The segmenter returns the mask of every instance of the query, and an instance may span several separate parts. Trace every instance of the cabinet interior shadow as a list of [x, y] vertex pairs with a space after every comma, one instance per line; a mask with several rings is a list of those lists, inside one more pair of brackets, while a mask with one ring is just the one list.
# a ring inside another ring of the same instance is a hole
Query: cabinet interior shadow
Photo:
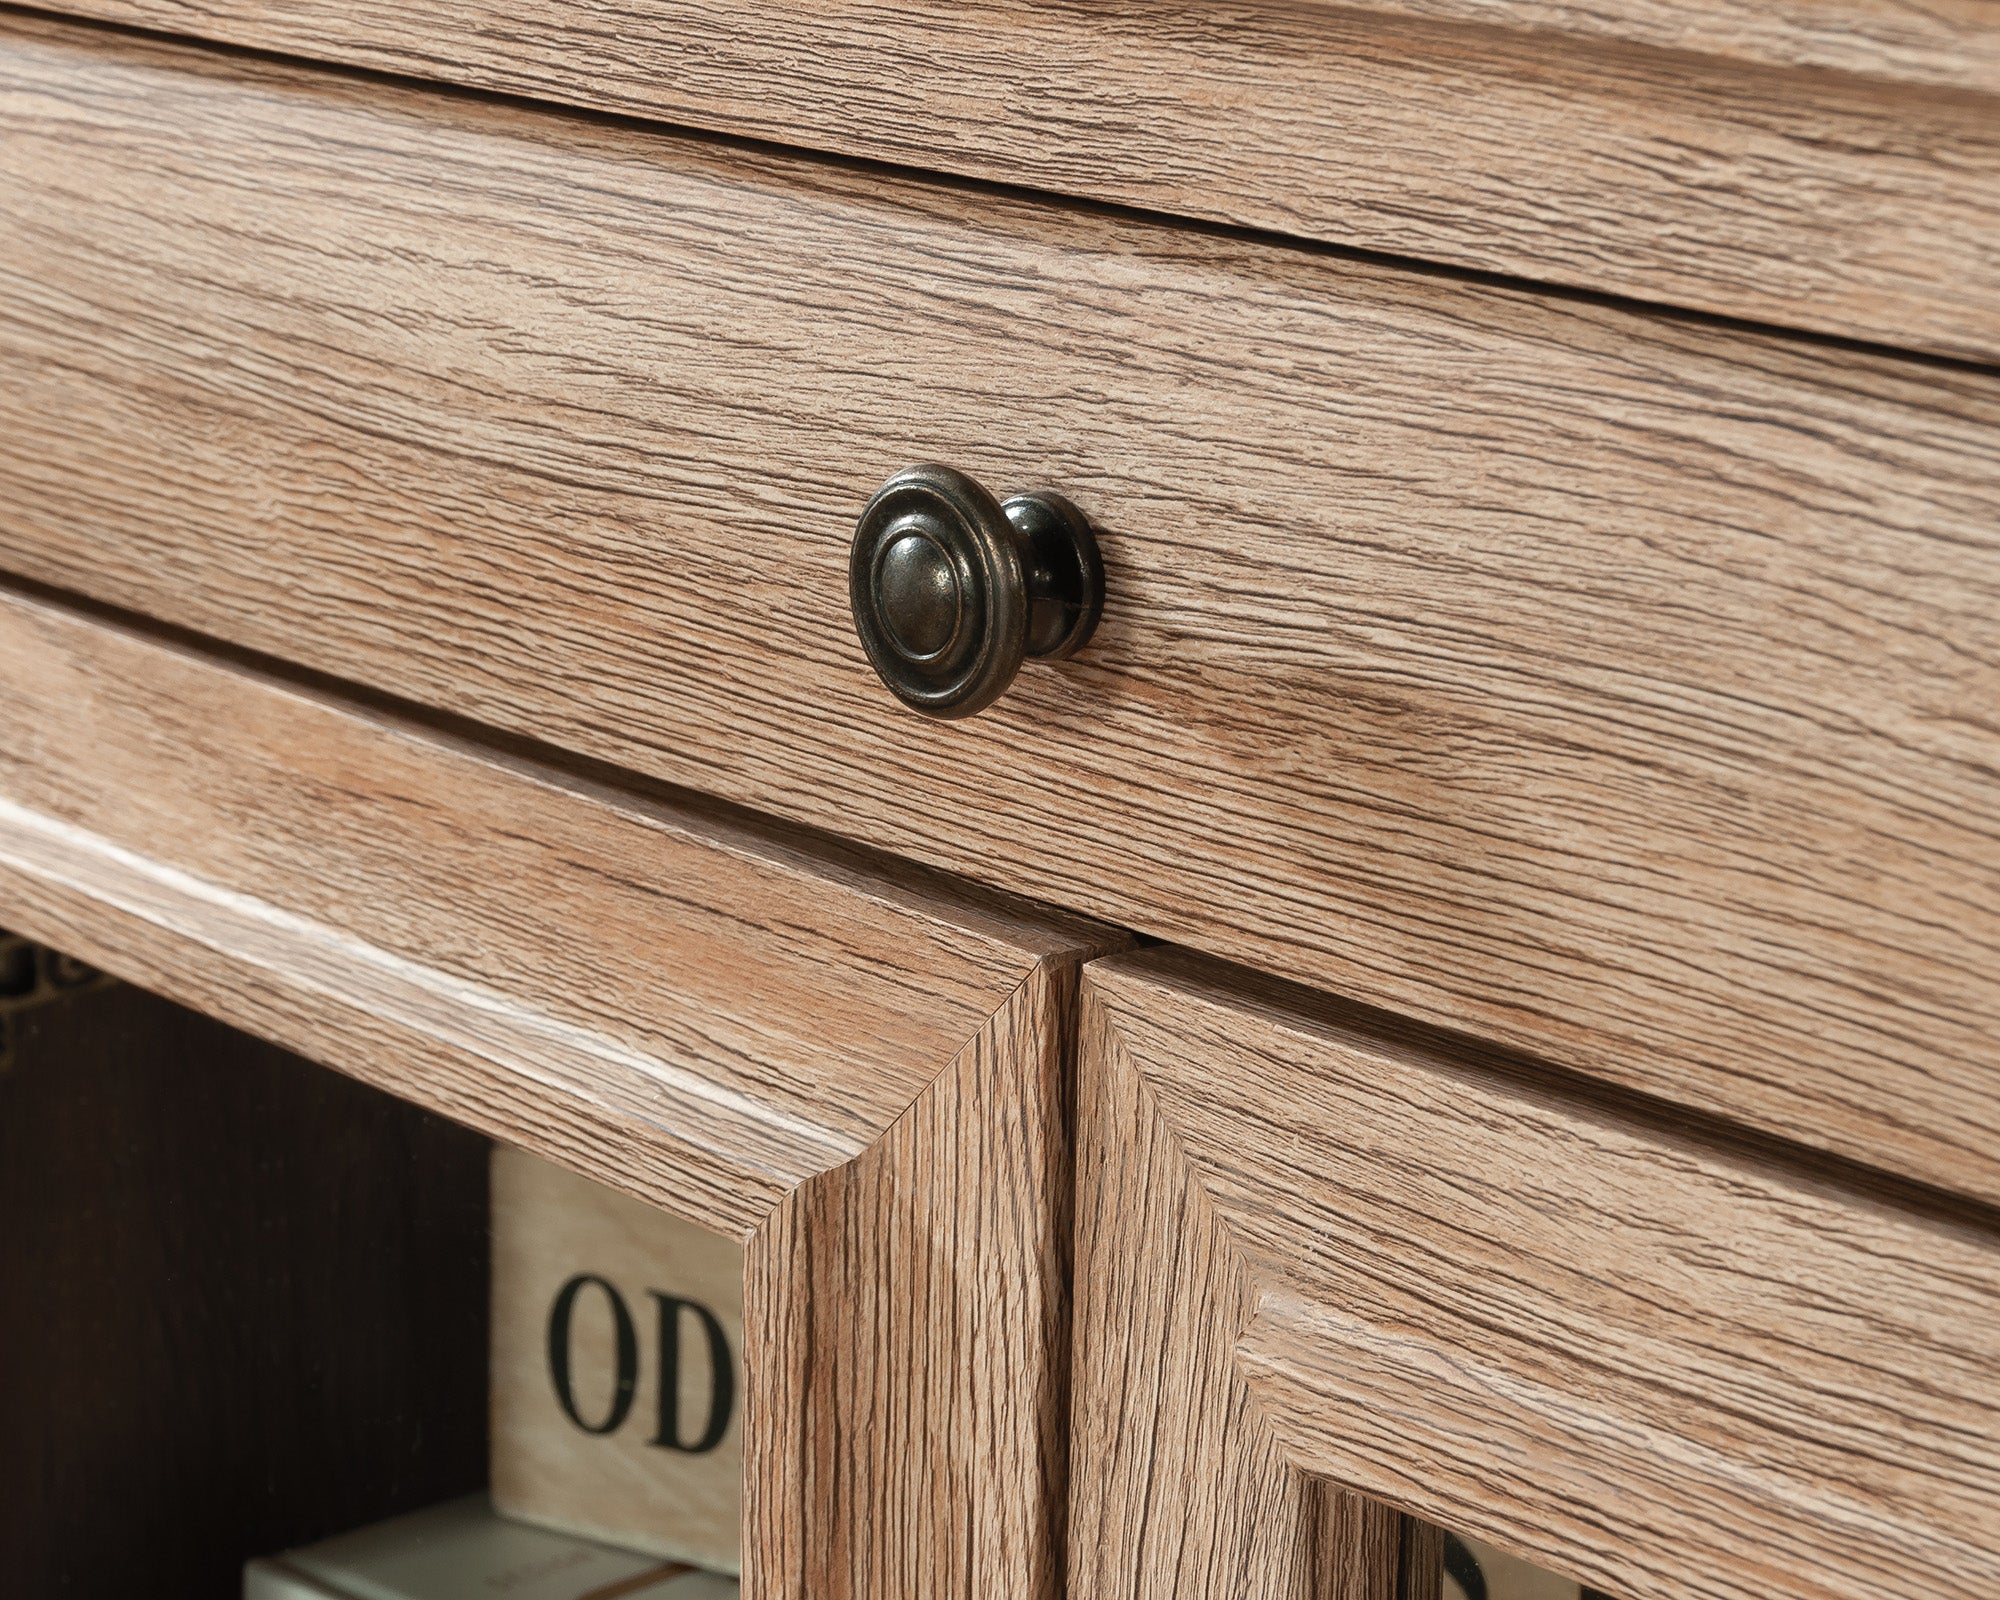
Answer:
[[487, 1145], [467, 1131], [155, 997], [118, 984], [19, 1016], [15, 1060], [0, 1077], [0, 1406], [8, 1441], [0, 1457], [0, 1593], [216, 1597], [239, 1591], [242, 1560], [475, 1488], [486, 1480]]

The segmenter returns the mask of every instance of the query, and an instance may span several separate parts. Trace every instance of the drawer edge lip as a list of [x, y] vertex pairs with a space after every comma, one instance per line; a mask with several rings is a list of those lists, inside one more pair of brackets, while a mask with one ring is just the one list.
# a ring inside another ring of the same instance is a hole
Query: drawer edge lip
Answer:
[[1558, 1108], [1649, 1139], [1683, 1143], [1730, 1163], [1841, 1202], [1911, 1217], [1988, 1242], [2000, 1239], [2000, 1201], [1979, 1192], [1807, 1143], [1710, 1109], [1639, 1089], [1481, 1037], [1395, 1012], [1186, 945], [1159, 943], [1088, 958], [1082, 969], [1082, 992], [1101, 996], [1116, 1008], [1145, 993], [1330, 1044], [1351, 1046], [1498, 1087], [1530, 1103]]
[[[149, 0], [75, 0], [63, 12], [9, 17], [6, 32], [53, 37], [90, 29], [117, 43], [239, 52], [334, 74], [366, 74], [390, 84], [503, 97], [547, 113], [629, 118], [661, 133], [737, 141], [794, 157], [863, 162], [915, 179], [997, 186], [1034, 197], [1145, 213], [1167, 223], [1246, 231], [1285, 242], [1562, 292], [1988, 367], [2000, 361], [2000, 321], [1955, 270], [1948, 281], [1913, 287], [1907, 276], [1821, 276], [1784, 291], [1758, 283], [1758, 274], [1712, 269], [1708, 259], [1757, 247], [1726, 239], [1730, 211], [1715, 211], [1712, 238], [1679, 209], [1701, 203], [1702, 186], [1655, 197], [1652, 233], [1701, 236], [1703, 247], [1623, 262], [1635, 232], [1626, 228], [1574, 261], [1549, 242], [1566, 231], [1524, 222], [1504, 237], [1457, 221], [1422, 241], [1407, 237], [1408, 204], [1373, 209], [1353, 197], [1379, 148], [1342, 149], [1340, 106], [1323, 107], [1309, 182], [1293, 175], [1297, 153], [1232, 142], [1197, 121], [1160, 135], [1155, 164], [1170, 169], [1186, 144], [1209, 149], [1211, 176], [1203, 187], [1151, 176], [1131, 159], [1129, 123], [1099, 137], [1077, 133], [1074, 102], [1115, 107], [1150, 83], [1136, 63], [1116, 58], [1119, 75], [1103, 87], [1087, 76], [1049, 91], [1048, 125], [1019, 130], [1024, 152], [1003, 149], [987, 121], [959, 126], [950, 114], [963, 86], [943, 75], [922, 85], [923, 138], [909, 133], [908, 72], [863, 86], [867, 103], [880, 102], [879, 132], [846, 115], [790, 122], [755, 111], [734, 92], [670, 89], [687, 76], [633, 61], [610, 75], [471, 58], [492, 29], [470, 21], [463, 53], [445, 57], [338, 31], [346, 13], [285, 18], [210, 6], [194, 26], [181, 11], [151, 9]], [[1962, 107], [1974, 123], [2000, 109], [2000, 47], [1995, 47], [1992, 82], [1943, 83], [1562, 29], [1428, 16], [1414, 8], [1308, 2], [1301, 14], [1368, 24], [1401, 41], [1408, 71], [1432, 52], [1477, 60], [1476, 40], [1489, 40], [1521, 65], [1566, 61], [1577, 84], [1598, 80], [1599, 110], [1574, 86], [1565, 99], [1574, 124], [1598, 117], [1610, 152], [1634, 102], [1630, 79], [1653, 72], [1661, 98], [1687, 101], [1660, 136], [1666, 149], [1700, 144], [1683, 123], [1711, 119], [1718, 149], [1730, 147], [1738, 123], [1762, 124], [1772, 149], [1820, 147], [1822, 162], [1793, 175], [1819, 203], [1795, 208], [1817, 216], [1837, 194], [1861, 224], [1883, 208], [1872, 178], [1849, 177], [1830, 152], [1842, 139], [1799, 137], [1769, 110], [1802, 82], [1822, 95], [1821, 114], [1853, 123], [1845, 144], [1867, 149], [1867, 130], [1898, 103]], [[1443, 158], [1400, 174], [1405, 189], [1431, 197], [1430, 216], [1500, 215], [1504, 207], [1465, 203], [1461, 174]], [[1255, 113], [1272, 133], [1314, 112], [1296, 105], [1245, 108], [1243, 85], [1221, 81], [1205, 97]], [[1900, 196], [1903, 209], [1929, 209], [1938, 239], [1965, 231], [1943, 198]], [[1791, 265], [1836, 259], [1823, 240], [1803, 234], [1769, 259]], [[1033, 70], [1067, 54], [1052, 47], [1016, 67], [1008, 101], [1020, 117]], [[1525, 126], [1509, 159], [1527, 179], [1548, 150]], [[767, 55], [756, 41], [722, 40], [738, 52], [737, 75], [755, 78]], [[1616, 208], [1608, 191], [1575, 208], [1590, 216]], [[659, 0], [663, 30], [682, 0]]]

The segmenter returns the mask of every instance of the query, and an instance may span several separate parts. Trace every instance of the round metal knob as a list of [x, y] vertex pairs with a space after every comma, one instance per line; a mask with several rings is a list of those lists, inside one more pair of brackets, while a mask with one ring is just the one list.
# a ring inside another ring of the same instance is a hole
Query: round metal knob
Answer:
[[984, 709], [1006, 690], [1026, 658], [1062, 659], [1084, 646], [1096, 626], [1102, 607], [1103, 567], [1089, 521], [1064, 497], [1047, 491], [1017, 495], [1001, 503], [969, 476], [947, 467], [921, 464], [897, 473], [875, 494], [859, 519], [850, 555], [850, 595], [857, 634], [879, 677], [907, 705], [938, 718], [962, 718]]

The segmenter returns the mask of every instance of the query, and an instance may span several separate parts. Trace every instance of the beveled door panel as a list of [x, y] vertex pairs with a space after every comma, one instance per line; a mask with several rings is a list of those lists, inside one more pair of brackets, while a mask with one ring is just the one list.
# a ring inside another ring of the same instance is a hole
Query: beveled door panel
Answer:
[[1071, 1591], [1076, 1600], [1281, 1600], [1303, 1591], [1361, 1600], [1395, 1593], [1356, 1552], [1396, 1548], [1358, 1497], [1477, 1537], [1628, 1600], [1870, 1600], [1883, 1594], [1949, 1600], [2000, 1586], [2000, 1242], [1990, 1221], [1899, 1202], [1767, 1156], [1582, 1101], [1474, 1049], [1290, 991], [1253, 992], [1187, 958], [1156, 951], [1087, 967], [1082, 1008]]
[[0, 922], [706, 1227], [745, 1240], [745, 1586], [750, 1596], [1053, 1595], [1058, 1587], [1070, 1184], [1062, 1063], [1076, 959], [1116, 941], [1090, 925], [1031, 911], [969, 904], [934, 886], [572, 774], [39, 602], [5, 595], [0, 612]]

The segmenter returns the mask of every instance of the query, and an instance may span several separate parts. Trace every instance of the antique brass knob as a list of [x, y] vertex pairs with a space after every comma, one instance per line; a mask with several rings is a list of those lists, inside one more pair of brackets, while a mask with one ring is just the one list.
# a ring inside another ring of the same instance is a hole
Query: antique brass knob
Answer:
[[1088, 520], [1065, 497], [1045, 491], [1016, 495], [1002, 503], [964, 473], [939, 465], [917, 465], [898, 472], [871, 498], [858, 523], [850, 555], [850, 597], [857, 634], [879, 677], [906, 704], [933, 717], [963, 718], [984, 709], [1008, 689], [1025, 658], [1063, 659], [1084, 646], [1096, 626], [1102, 607], [1103, 567]]

